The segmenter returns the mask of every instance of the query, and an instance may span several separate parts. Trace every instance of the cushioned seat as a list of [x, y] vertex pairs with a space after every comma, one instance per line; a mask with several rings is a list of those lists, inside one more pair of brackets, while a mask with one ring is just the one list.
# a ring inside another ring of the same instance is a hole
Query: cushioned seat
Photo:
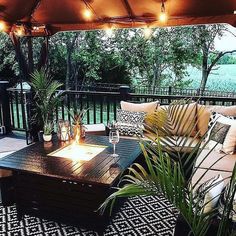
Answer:
[[84, 125], [86, 130], [86, 133], [98, 135], [105, 135], [106, 133], [106, 128], [104, 124], [102, 123], [98, 123], [100, 124], [90, 124]]
[[[208, 168], [212, 165], [211, 169], [224, 171], [231, 172], [233, 171], [234, 165], [236, 161], [236, 154], [228, 155], [214, 151], [210, 152], [209, 156], [205, 156], [209, 153], [209, 150], [203, 150], [200, 155], [198, 159], [197, 158], [196, 166], [200, 165], [201, 168]], [[218, 162], [214, 164], [217, 160], [219, 160]], [[205, 159], [203, 162], [204, 157], [207, 157]], [[220, 159], [221, 158], [223, 159]]]

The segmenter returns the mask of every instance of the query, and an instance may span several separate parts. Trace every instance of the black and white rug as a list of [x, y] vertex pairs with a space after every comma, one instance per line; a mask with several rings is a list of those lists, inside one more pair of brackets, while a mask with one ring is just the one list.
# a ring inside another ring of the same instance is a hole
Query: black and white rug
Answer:
[[[129, 198], [113, 218], [110, 225], [108, 225], [103, 234], [105, 236], [169, 236], [173, 235], [177, 215], [177, 211], [165, 198], [154, 196], [144, 196], [140, 197]], [[15, 206], [5, 207], [0, 206], [0, 236], [24, 236], [28, 235], [37, 236], [81, 236], [98, 236], [97, 232], [76, 227], [30, 216], [25, 216], [22, 221], [17, 221], [17, 215]]]

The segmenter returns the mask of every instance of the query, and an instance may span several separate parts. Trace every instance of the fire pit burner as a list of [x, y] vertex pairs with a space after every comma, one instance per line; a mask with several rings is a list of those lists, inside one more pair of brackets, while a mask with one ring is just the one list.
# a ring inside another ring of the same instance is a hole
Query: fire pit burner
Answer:
[[89, 161], [102, 152], [108, 147], [106, 146], [99, 145], [83, 144], [79, 144], [73, 143], [65, 147], [59, 149], [55, 151], [48, 154], [48, 156], [53, 156], [58, 157], [67, 158], [71, 159], [75, 161]]

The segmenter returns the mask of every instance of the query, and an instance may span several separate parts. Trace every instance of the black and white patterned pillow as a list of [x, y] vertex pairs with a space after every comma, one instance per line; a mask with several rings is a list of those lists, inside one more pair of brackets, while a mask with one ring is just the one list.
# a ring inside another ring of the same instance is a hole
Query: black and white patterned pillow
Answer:
[[[219, 202], [218, 206], [219, 216], [220, 218], [223, 217], [225, 204], [226, 204], [228, 200], [229, 201], [228, 193], [230, 185], [230, 184], [231, 183], [227, 184], [225, 188], [222, 192]], [[229, 217], [231, 218], [233, 222], [236, 222], [236, 193], [233, 198], [233, 205], [231, 210], [230, 213]]]
[[118, 129], [120, 134], [123, 135], [134, 136], [134, 135], [143, 137], [143, 126], [144, 118], [146, 114], [146, 112], [134, 112], [118, 109], [117, 112], [117, 125], [116, 123], [117, 129]]
[[132, 124], [143, 124], [144, 118], [146, 114], [146, 112], [134, 112], [118, 109], [117, 110], [117, 122]]
[[195, 204], [198, 204], [198, 209], [202, 209], [204, 212], [208, 212], [214, 209], [217, 204], [220, 197], [220, 193], [221, 193], [224, 187], [224, 180], [222, 176], [220, 175], [218, 175], [214, 177], [201, 184], [196, 190], [194, 196], [195, 194], [194, 198]]
[[[210, 116], [209, 122], [208, 125], [208, 130], [212, 127], [217, 120], [219, 116], [224, 116], [222, 114], [216, 112], [212, 112]], [[232, 116], [225, 116], [226, 117], [233, 120], [236, 120], [236, 117]]]
[[218, 117], [218, 113], [214, 112], [212, 112], [210, 116], [209, 122], [208, 125], [208, 130], [211, 128], [216, 121]]
[[136, 136], [143, 137], [143, 129], [141, 125], [137, 125], [133, 124], [123, 123], [117, 122], [116, 126], [117, 130], [118, 128], [119, 134], [126, 136]]

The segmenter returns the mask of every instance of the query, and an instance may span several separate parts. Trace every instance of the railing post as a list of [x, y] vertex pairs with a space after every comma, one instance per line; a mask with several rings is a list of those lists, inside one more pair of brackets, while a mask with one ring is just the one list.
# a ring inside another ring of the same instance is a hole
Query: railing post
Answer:
[[130, 99], [130, 87], [126, 85], [121, 86], [119, 88], [120, 96], [120, 100], [126, 101]]
[[1, 114], [0, 116], [2, 119], [2, 121], [0, 121], [0, 125], [5, 127], [5, 131], [6, 133], [10, 133], [11, 131], [11, 123], [10, 110], [9, 95], [7, 89], [9, 86], [9, 82], [7, 81], [0, 81], [0, 110]]
[[170, 85], [168, 88], [168, 95], [172, 95], [172, 87]]

